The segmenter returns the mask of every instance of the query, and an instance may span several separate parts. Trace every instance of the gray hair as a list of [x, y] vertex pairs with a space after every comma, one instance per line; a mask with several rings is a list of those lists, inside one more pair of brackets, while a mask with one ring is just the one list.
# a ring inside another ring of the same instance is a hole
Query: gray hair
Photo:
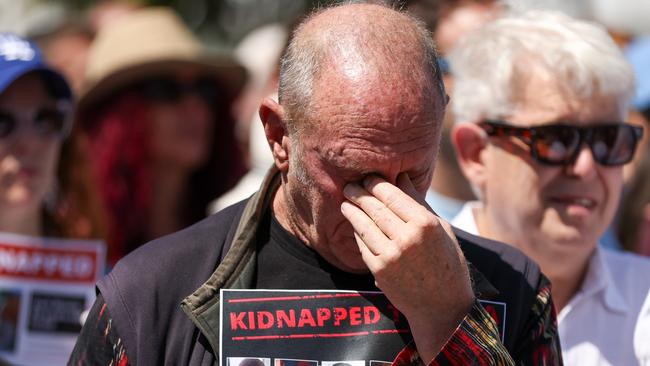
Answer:
[[603, 28], [595, 24], [573, 19], [560, 13], [548, 11], [532, 11], [516, 16], [508, 16], [488, 24], [462, 39], [449, 55], [451, 70], [454, 76], [453, 109], [457, 121], [476, 121], [482, 118], [492, 118], [510, 115], [517, 109], [517, 89], [530, 74], [530, 62], [543, 67], [576, 97], [587, 98], [594, 96], [611, 97], [618, 105], [621, 118], [625, 118], [634, 90], [634, 76], [631, 68], [624, 58], [620, 50]]
[[[296, 29], [280, 62], [279, 89], [279, 100], [287, 113], [286, 119], [290, 135], [304, 129], [299, 120], [309, 118], [314, 84], [323, 68], [337, 58], [333, 53], [348, 48], [353, 48], [368, 56], [367, 61], [372, 63], [372, 58], [380, 57], [386, 60], [401, 57], [388, 47], [371, 48], [378, 43], [373, 39], [394, 39], [397, 45], [415, 39], [420, 45], [420, 51], [424, 60], [425, 77], [430, 81], [427, 85], [434, 87], [441, 100], [441, 107], [446, 104], [446, 96], [442, 76], [437, 60], [437, 51], [431, 34], [421, 21], [405, 12], [394, 10], [409, 20], [411, 27], [394, 27], [381, 29], [382, 25], [373, 23], [368, 31], [360, 32], [358, 24], [351, 28], [344, 25], [340, 27], [330, 27], [322, 32], [306, 31], [309, 21], [331, 8], [324, 8], [307, 17]], [[375, 1], [356, 1], [348, 3], [370, 3], [392, 9]], [[408, 70], [415, 74], [414, 79], [420, 75], [417, 70]], [[395, 70], [384, 70], [390, 72]]]

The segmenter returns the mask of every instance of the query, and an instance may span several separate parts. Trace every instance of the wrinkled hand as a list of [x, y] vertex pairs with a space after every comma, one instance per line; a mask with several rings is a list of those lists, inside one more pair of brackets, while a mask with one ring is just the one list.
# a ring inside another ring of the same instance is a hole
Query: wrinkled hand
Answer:
[[364, 261], [375, 278], [376, 285], [407, 318], [419, 353], [424, 361], [434, 358], [463, 318], [470, 310], [474, 300], [467, 265], [449, 224], [440, 219], [429, 210], [406, 174], [400, 174], [397, 180], [397, 187], [377, 176], [367, 176], [362, 184], [349, 184], [343, 189], [347, 200], [341, 206], [342, 213], [354, 227], [356, 241]]

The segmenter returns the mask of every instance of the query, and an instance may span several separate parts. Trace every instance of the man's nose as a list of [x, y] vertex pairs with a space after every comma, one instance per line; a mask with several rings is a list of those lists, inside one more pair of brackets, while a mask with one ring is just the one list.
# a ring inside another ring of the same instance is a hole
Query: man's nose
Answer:
[[586, 180], [593, 178], [596, 174], [597, 170], [597, 163], [594, 159], [593, 154], [590, 148], [587, 144], [582, 144], [579, 151], [577, 156], [574, 162], [566, 166], [567, 174]]

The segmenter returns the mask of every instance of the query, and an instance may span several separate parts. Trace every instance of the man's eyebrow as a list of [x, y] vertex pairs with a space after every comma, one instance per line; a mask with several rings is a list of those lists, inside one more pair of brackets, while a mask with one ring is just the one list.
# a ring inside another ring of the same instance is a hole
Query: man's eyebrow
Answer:
[[362, 161], [362, 162], [346, 160], [342, 158], [340, 162], [333, 163], [334, 167], [344, 173], [352, 175], [357, 176], [357, 178], [362, 179], [370, 175], [375, 175], [383, 178], [383, 175], [379, 172], [377, 170], [371, 169]]
[[324, 158], [329, 164], [338, 169], [352, 171], [356, 171], [360, 172], [364, 169], [362, 163], [357, 162], [350, 159], [342, 155], [339, 155], [332, 158]]

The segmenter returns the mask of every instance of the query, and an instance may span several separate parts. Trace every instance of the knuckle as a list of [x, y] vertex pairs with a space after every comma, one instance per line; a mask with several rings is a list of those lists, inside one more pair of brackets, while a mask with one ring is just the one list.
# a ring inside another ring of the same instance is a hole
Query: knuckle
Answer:
[[385, 268], [389, 268], [393, 265], [398, 262], [400, 258], [400, 254], [399, 251], [393, 250], [386, 252], [383, 257], [384, 267]]
[[385, 201], [387, 207], [396, 208], [394, 207], [399, 207], [402, 203], [400, 196], [396, 194], [392, 193], [391, 193], [386, 196]]
[[418, 227], [419, 227], [424, 231], [431, 231], [436, 230], [440, 227], [440, 223], [438, 218], [432, 213], [426, 212], [421, 215], [416, 219], [416, 223]]
[[403, 232], [398, 236], [397, 240], [397, 244], [403, 247], [408, 245], [415, 240], [415, 236], [413, 232], [414, 231], [405, 231], [407, 232]]
[[377, 205], [377, 206], [373, 208], [372, 213], [374, 218], [378, 219], [382, 218], [386, 213], [387, 207], [383, 205]]

